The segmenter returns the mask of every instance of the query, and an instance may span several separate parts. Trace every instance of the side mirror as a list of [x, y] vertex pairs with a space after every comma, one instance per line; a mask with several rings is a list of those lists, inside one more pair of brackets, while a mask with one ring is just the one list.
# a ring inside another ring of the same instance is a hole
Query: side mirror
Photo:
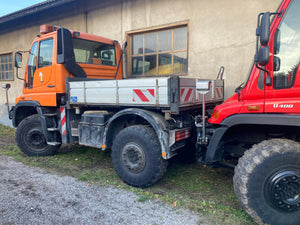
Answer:
[[268, 41], [269, 43], [270, 29], [270, 12], [265, 12], [267, 13], [264, 13], [261, 20], [260, 29], [260, 41], [261, 45], [267, 45]]
[[255, 54], [255, 62], [262, 66], [264, 66], [268, 64], [269, 60], [269, 46], [265, 46], [261, 48], [260, 48], [257, 54]]
[[22, 67], [22, 53], [18, 52], [16, 52], [15, 55], [15, 67], [20, 68]]
[[73, 39], [72, 34], [68, 29], [64, 28], [59, 28], [57, 31], [57, 63], [60, 64], [64, 64], [64, 66], [68, 72], [76, 77], [86, 77], [86, 74], [84, 70], [76, 63], [75, 58], [73, 43]]
[[275, 56], [274, 55], [273, 69], [274, 73], [275, 72], [280, 70], [280, 64], [281, 62], [279, 57]]

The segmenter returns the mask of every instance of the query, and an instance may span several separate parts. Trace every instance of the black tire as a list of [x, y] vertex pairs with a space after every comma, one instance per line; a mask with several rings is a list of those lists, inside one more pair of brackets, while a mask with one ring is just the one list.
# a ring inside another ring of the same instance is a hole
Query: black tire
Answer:
[[16, 141], [18, 146], [22, 152], [29, 156], [47, 156], [54, 155], [57, 151], [60, 146], [61, 145], [54, 145], [56, 146], [48, 145], [47, 143], [44, 135], [42, 131], [39, 116], [36, 114], [26, 118], [21, 122], [17, 128], [15, 136]]
[[300, 145], [296, 142], [290, 140], [280, 139], [274, 139], [272, 140], [264, 141], [254, 146], [249, 150], [245, 152], [244, 156], [239, 159], [239, 162], [235, 169], [235, 174], [233, 179], [234, 183], [234, 188], [236, 195], [246, 212], [259, 224], [284, 225], [299, 225], [300, 221]]
[[167, 167], [167, 160], [162, 159], [160, 144], [156, 135], [156, 134], [151, 127], [139, 125], [136, 125], [125, 128], [118, 133], [114, 141], [112, 148], [112, 159], [114, 167], [119, 177], [126, 183], [132, 186], [139, 187], [147, 187], [152, 185], [162, 178], [166, 171]]

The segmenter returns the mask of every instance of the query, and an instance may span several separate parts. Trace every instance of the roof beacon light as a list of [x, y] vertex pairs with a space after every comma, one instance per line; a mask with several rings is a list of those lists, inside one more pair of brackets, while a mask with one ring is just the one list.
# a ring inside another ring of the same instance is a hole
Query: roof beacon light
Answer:
[[45, 25], [41, 25], [40, 28], [40, 34], [46, 34], [57, 30], [58, 28], [59, 27], [55, 26], [44, 24]]

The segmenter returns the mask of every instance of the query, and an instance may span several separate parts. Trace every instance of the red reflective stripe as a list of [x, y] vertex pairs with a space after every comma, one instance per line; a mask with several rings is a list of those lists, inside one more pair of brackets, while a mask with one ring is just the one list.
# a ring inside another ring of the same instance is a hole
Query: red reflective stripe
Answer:
[[183, 88], [182, 87], [180, 96], [183, 96], [185, 89]]
[[63, 107], [60, 108], [61, 116], [61, 129], [62, 135], [66, 135], [66, 123], [65, 112], [65, 108]]
[[184, 100], [185, 102], [188, 101], [192, 93], [193, 89], [191, 87], [188, 91], [188, 94], [187, 92], [186, 96]]
[[221, 97], [220, 92], [218, 88], [216, 88], [217, 96], [219, 99]]
[[142, 101], [143, 102], [149, 102], [149, 100], [143, 93], [140, 89], [135, 89], [133, 90]]
[[154, 89], [147, 89], [150, 94], [154, 97], [155, 97], [155, 94]]
[[62, 126], [65, 125], [65, 121], [66, 123], [65, 118], [65, 117], [61, 119], [61, 122]]
[[220, 98], [223, 96], [223, 88], [216, 88], [217, 97]]

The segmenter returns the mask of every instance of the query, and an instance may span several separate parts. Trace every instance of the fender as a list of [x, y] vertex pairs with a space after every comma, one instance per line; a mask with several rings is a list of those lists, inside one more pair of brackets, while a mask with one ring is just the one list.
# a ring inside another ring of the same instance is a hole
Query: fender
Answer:
[[211, 163], [222, 160], [223, 152], [222, 148], [219, 148], [219, 144], [227, 130], [234, 126], [239, 125], [262, 125], [285, 126], [294, 126], [292, 127], [299, 126], [300, 128], [300, 115], [275, 114], [237, 114], [229, 117], [224, 120], [220, 123], [221, 127], [217, 127], [208, 145], [206, 154], [205, 159], [205, 163]]
[[[34, 114], [38, 114], [40, 118], [41, 126], [43, 133], [45, 136], [47, 142], [49, 142], [49, 136], [47, 132], [46, 118], [45, 117], [43, 114], [41, 106], [39, 102], [35, 101], [19, 101], [13, 109], [12, 116], [12, 122], [14, 127], [17, 127], [22, 120]], [[20, 110], [20, 114], [19, 112]]]
[[[27, 117], [34, 114], [38, 113], [37, 108], [40, 107], [40, 103], [36, 101], [19, 101], [12, 109], [12, 123], [14, 127], [17, 127], [22, 120]], [[23, 110], [25, 109], [31, 109], [29, 110]]]
[[167, 123], [162, 115], [155, 112], [142, 109], [132, 108], [128, 108], [130, 109], [125, 109], [120, 111], [110, 118], [105, 128], [104, 133], [103, 140], [103, 144], [108, 147], [111, 147], [112, 143], [111, 136], [112, 132], [114, 129], [114, 124], [118, 123], [124, 116], [136, 116], [140, 117], [148, 122], [154, 130], [157, 135], [159, 141], [161, 146], [162, 153], [166, 153], [164, 159], [168, 159], [172, 157], [172, 155], [169, 150], [168, 143], [168, 133], [164, 131], [167, 127]]

